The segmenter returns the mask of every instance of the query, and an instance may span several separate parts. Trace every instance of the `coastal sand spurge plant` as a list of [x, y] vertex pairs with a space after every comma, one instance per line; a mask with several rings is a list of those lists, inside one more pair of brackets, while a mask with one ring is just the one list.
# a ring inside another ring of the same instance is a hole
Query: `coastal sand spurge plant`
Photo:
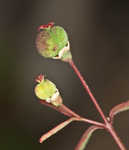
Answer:
[[69, 124], [74, 121], [80, 121], [85, 123], [89, 123], [91, 126], [85, 131], [80, 140], [75, 148], [75, 150], [84, 150], [93, 132], [94, 132], [99, 129], [107, 131], [112, 137], [118, 146], [120, 150], [127, 150], [121, 140], [118, 136], [113, 127], [113, 123], [115, 115], [121, 112], [129, 109], [129, 101], [124, 102], [115, 106], [110, 110], [109, 115], [110, 116], [106, 117], [97, 101], [93, 95], [91, 91], [86, 82], [80, 73], [73, 61], [70, 49], [70, 46], [67, 34], [65, 30], [61, 27], [59, 26], [55, 26], [53, 22], [48, 23], [50, 24], [45, 25], [41, 25], [38, 30], [38, 33], [36, 41], [36, 46], [38, 51], [43, 57], [47, 58], [58, 59], [65, 62], [69, 64], [70, 66], [74, 71], [80, 80], [82, 84], [85, 89], [98, 112], [102, 118], [104, 122], [100, 122], [88, 119], [83, 117], [79, 115], [63, 104], [63, 100], [60, 93], [55, 84], [47, 79], [44, 78], [44, 75], [40, 74], [36, 79], [37, 84], [35, 88], [35, 93], [40, 102], [45, 105], [52, 108], [68, 117], [68, 120], [65, 121], [61, 123], [47, 133], [41, 136], [40, 140], [38, 141], [41, 143], [56, 133]]

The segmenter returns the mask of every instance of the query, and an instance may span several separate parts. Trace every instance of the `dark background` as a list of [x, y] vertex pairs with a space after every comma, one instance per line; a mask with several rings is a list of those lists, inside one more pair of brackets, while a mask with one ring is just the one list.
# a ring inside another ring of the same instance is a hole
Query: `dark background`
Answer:
[[[71, 49], [74, 61], [84, 76], [102, 108], [107, 116], [109, 111], [114, 105], [129, 99], [129, 1], [127, 0], [122, 1], [118, 0], [34, 0], [0, 0], [0, 77], [1, 81], [0, 92], [0, 119], [0, 149], [5, 150], [14, 149], [23, 150], [45, 150], [73, 150], [83, 132], [89, 125], [87, 124], [74, 122], [53, 136], [42, 144], [38, 144], [38, 140], [42, 133], [44, 133], [68, 118], [51, 109], [40, 104], [34, 94], [34, 88], [35, 84], [34, 80], [37, 75], [41, 73], [45, 74], [48, 78], [56, 84], [60, 91], [66, 105], [81, 115], [90, 118], [94, 120], [101, 121], [100, 117], [81, 85], [80, 82], [67, 63], [42, 58], [35, 49], [35, 40], [37, 33], [37, 27], [42, 24], [46, 24], [53, 20], [56, 24], [64, 27], [68, 33], [71, 45]], [[104, 131], [100, 131], [98, 130], [92, 137], [87, 147], [87, 150], [98, 150], [103, 149], [118, 150], [118, 148], [111, 136]], [[129, 112], [124, 112], [116, 116], [115, 123], [115, 128], [128, 150], [129, 146]]]

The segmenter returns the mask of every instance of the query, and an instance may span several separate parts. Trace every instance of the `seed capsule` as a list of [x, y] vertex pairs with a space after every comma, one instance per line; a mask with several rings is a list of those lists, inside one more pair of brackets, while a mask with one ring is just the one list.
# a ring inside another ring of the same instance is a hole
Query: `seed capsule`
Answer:
[[[50, 23], [47, 25], [43, 25], [39, 27], [40, 32], [38, 34], [36, 40], [36, 46], [38, 50], [39, 53], [43, 56], [47, 58], [60, 59], [62, 59], [64, 61], [67, 59], [71, 59], [72, 58], [71, 54], [70, 49], [68, 38], [66, 31], [61, 27], [59, 26], [54, 26], [54, 23]], [[67, 55], [67, 58], [66, 57]]]
[[37, 97], [41, 100], [44, 100], [48, 103], [50, 103], [55, 106], [60, 106], [62, 103], [62, 99], [58, 90], [56, 87], [56, 85], [47, 79], [44, 79], [44, 76], [40, 75], [36, 78], [36, 80], [38, 83], [35, 88], [35, 93]]

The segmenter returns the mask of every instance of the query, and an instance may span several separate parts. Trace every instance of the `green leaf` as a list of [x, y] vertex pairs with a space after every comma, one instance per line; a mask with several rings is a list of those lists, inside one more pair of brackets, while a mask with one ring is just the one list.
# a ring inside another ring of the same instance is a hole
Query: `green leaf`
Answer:
[[85, 131], [80, 140], [75, 149], [76, 150], [84, 150], [88, 143], [88, 141], [89, 141], [91, 136], [94, 131], [98, 129], [103, 129], [99, 127], [92, 125], [94, 126], [91, 126]]
[[63, 122], [54, 128], [50, 130], [50, 131], [43, 135], [41, 137], [39, 141], [41, 143], [50, 137], [55, 134], [66, 126], [72, 122], [73, 121], [78, 119], [75, 118], [71, 118]]
[[112, 122], [113, 120], [115, 115], [119, 113], [124, 111], [129, 110], [129, 100], [127, 101], [117, 105], [112, 108], [109, 114], [109, 116]]

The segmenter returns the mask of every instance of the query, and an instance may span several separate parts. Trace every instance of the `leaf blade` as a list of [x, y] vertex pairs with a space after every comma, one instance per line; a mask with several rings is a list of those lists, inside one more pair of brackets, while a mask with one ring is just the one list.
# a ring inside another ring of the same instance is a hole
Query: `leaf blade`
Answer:
[[78, 120], [75, 118], [71, 118], [61, 123], [46, 133], [42, 135], [40, 139], [39, 140], [40, 144], [41, 143], [46, 140], [50, 137], [55, 134], [69, 124], [73, 121]]
[[92, 135], [93, 132], [98, 129], [103, 129], [101, 128], [93, 125], [91, 126], [85, 131], [80, 140], [75, 149], [76, 150], [84, 150], [84, 149], [87, 145], [89, 140]]
[[113, 120], [115, 115], [119, 113], [124, 111], [129, 110], [129, 99], [128, 101], [121, 103], [113, 107], [110, 111], [109, 116], [111, 120], [112, 122]]

